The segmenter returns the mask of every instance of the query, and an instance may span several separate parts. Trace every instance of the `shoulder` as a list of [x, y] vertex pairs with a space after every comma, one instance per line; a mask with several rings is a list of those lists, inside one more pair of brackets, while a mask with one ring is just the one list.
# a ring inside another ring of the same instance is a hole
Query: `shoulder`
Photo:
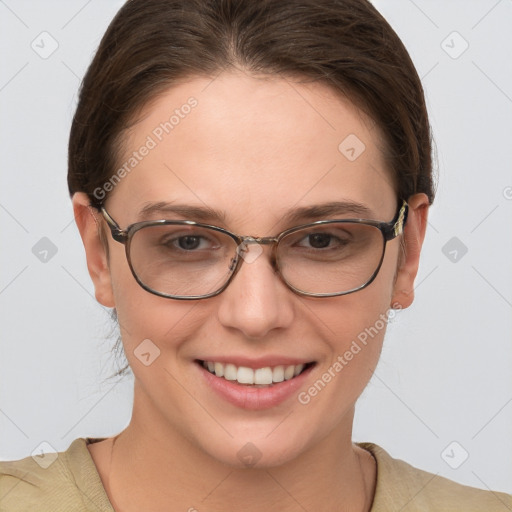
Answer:
[[0, 511], [5, 512], [46, 511], [59, 512], [90, 511], [112, 511], [100, 479], [87, 448], [86, 438], [75, 439], [66, 451], [36, 455], [13, 461], [0, 461]]
[[504, 493], [483, 490], [463, 485], [438, 475], [421, 470], [401, 460], [392, 458], [383, 448], [372, 443], [356, 443], [361, 447], [372, 453], [377, 462], [377, 479], [374, 502], [370, 512], [378, 512], [390, 510], [452, 512], [463, 510], [467, 512], [483, 511], [488, 512], [504, 512], [512, 510], [512, 496]]

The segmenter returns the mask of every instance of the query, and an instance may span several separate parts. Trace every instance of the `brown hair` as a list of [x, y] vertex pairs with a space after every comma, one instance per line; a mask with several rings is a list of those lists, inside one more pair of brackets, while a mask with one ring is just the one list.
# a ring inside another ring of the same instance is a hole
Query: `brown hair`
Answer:
[[70, 193], [85, 191], [95, 207], [101, 206], [107, 193], [101, 187], [114, 177], [125, 130], [131, 125], [142, 108], [174, 84], [195, 76], [212, 75], [238, 65], [256, 74], [294, 76], [327, 84], [345, 96], [374, 120], [380, 128], [385, 140], [385, 157], [393, 174], [399, 198], [404, 199], [417, 192], [425, 192], [432, 203], [434, 197], [431, 133], [422, 85], [407, 51], [395, 32], [368, 0], [128, 0], [112, 21], [83, 80], [70, 134], [68, 158], [68, 184]]

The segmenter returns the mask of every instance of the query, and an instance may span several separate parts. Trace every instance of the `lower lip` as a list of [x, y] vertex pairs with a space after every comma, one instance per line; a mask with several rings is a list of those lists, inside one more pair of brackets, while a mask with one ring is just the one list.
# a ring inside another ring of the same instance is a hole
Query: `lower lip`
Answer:
[[289, 380], [274, 384], [268, 387], [259, 388], [240, 384], [235, 381], [230, 381], [212, 374], [201, 365], [196, 363], [206, 381], [207, 385], [225, 400], [240, 408], [250, 410], [262, 410], [277, 406], [297, 393], [298, 389], [303, 385], [305, 380], [311, 371], [314, 365], [306, 369], [299, 375]]

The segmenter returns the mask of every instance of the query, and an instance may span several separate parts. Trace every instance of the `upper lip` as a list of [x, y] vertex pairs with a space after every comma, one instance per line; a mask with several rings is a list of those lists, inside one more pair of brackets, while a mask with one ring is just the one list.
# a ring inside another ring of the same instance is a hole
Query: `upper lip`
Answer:
[[225, 364], [232, 364], [238, 367], [246, 367], [256, 369], [268, 367], [285, 366], [313, 363], [313, 359], [305, 359], [287, 356], [280, 356], [276, 355], [270, 356], [264, 356], [256, 358], [252, 358], [244, 356], [235, 356], [231, 355], [229, 356], [207, 356], [197, 359], [200, 361], [213, 362], [217, 362]]

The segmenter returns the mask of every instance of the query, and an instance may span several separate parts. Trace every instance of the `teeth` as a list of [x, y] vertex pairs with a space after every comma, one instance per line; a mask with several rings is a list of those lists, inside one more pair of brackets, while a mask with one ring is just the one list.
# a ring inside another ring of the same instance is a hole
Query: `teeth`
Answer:
[[276, 383], [284, 381], [284, 366], [278, 366], [273, 369], [272, 376], [272, 381]]
[[253, 369], [245, 367], [239, 367], [237, 371], [237, 376], [236, 380], [240, 383], [245, 384], [254, 384], [254, 381], [255, 373]]
[[221, 363], [216, 362], [218, 363], [214, 363], [214, 371], [217, 377], [223, 377], [224, 375], [224, 365]]
[[271, 368], [269, 367], [263, 367], [265, 368], [256, 369], [254, 372], [254, 383], [259, 385], [266, 384], [272, 384], [273, 380], [273, 373]]
[[224, 368], [224, 378], [227, 380], [237, 380], [237, 368], [235, 365], [231, 364], [226, 364]]
[[228, 363], [227, 364], [216, 362], [203, 362], [203, 367], [218, 377], [223, 377], [227, 380], [236, 381], [240, 384], [262, 386], [267, 386], [273, 383], [277, 383], [289, 380], [298, 375], [302, 372], [305, 366], [304, 364], [284, 366], [282, 365], [271, 368], [267, 367], [256, 369], [241, 366], [237, 368], [234, 364]]
[[295, 367], [296, 366], [290, 365], [292, 366], [287, 366], [284, 371], [284, 378], [285, 380], [289, 380], [294, 377]]
[[300, 365], [295, 366], [294, 372], [294, 376], [296, 376], [300, 374], [304, 368], [304, 365], [302, 364], [298, 364]]

